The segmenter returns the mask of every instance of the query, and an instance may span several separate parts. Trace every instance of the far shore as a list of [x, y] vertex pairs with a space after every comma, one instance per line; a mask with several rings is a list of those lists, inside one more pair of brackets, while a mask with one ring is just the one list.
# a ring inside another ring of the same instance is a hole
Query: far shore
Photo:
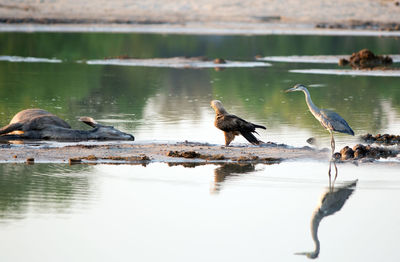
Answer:
[[98, 32], [115, 33], [134, 33], [157, 34], [204, 35], [237, 35], [241, 36], [260, 35], [298, 35], [343, 36], [364, 36], [387, 37], [400, 37], [400, 31], [393, 31], [366, 29], [334, 28], [317, 28], [309, 25], [301, 26], [290, 24], [234, 24], [192, 23], [183, 25], [177, 24], [91, 24], [76, 24], [72, 23], [62, 24], [40, 24], [32, 23], [0, 24], [0, 32], [22, 32], [26, 33], [39, 32], [56, 33], [54, 32], [77, 33], [94, 33]]
[[307, 0], [303, 1], [291, 0], [256, 0], [242, 1], [220, 0], [216, 1], [206, 0], [176, 0], [164, 1], [160, 0], [130, 1], [117, 0], [113, 1], [103, 0], [93, 0], [84, 2], [76, 0], [61, 0], [43, 1], [23, 0], [19, 1], [5, 0], [0, 3], [0, 32], [98, 32], [184, 34], [241, 35], [296, 34], [309, 35], [347, 35], [400, 36], [400, 2], [396, 0], [351, 0], [323, 1]]

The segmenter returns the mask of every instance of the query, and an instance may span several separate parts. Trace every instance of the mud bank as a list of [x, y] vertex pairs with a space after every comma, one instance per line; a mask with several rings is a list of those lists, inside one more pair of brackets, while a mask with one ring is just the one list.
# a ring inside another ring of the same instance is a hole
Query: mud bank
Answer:
[[224, 162], [274, 163], [286, 160], [305, 159], [325, 160], [329, 159], [329, 150], [316, 150], [308, 147], [298, 148], [293, 148], [285, 145], [267, 144], [260, 146], [233, 146], [227, 147], [223, 146], [198, 143], [184, 142], [186, 143], [160, 144], [120, 144], [98, 145], [71, 145], [59, 147], [52, 147], [45, 145], [13, 145], [5, 144], [1, 145], [0, 162], [29, 163], [98, 163], [138, 163], [161, 162], [169, 163], [184, 162], [215, 163]]
[[359, 34], [354, 31], [367, 31], [378, 32], [378, 35], [395, 35], [400, 32], [399, 13], [400, 5], [397, 0], [376, 1], [372, 0], [354, 0], [350, 1], [342, 0], [327, 2], [309, 0], [303, 1], [287, 0], [283, 1], [273, 0], [252, 0], [247, 2], [222, 0], [217, 1], [203, 0], [181, 0], [163, 1], [159, 0], [137, 1], [117, 1], [95, 0], [83, 2], [76, 0], [60, 0], [44, 1], [23, 0], [19, 1], [5, 0], [0, 4], [0, 30], [5, 31], [83, 31], [101, 31], [171, 33], [218, 34], [323, 34]]

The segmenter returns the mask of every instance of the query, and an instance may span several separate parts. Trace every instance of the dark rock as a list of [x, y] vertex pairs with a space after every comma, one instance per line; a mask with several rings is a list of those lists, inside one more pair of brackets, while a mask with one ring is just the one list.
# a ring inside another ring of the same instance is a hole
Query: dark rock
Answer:
[[334, 158], [332, 159], [339, 160], [341, 159], [341, 153], [337, 152], [335, 153], [334, 153], [332, 157]]
[[361, 144], [358, 144], [353, 147], [354, 154], [354, 158], [357, 159], [363, 158], [367, 155], [367, 151], [366, 146], [365, 146]]
[[354, 158], [354, 151], [350, 148], [347, 146], [343, 148], [340, 152], [341, 156], [341, 160], [346, 160]]
[[349, 64], [350, 63], [349, 60], [345, 59], [346, 58], [342, 58], [340, 59], [338, 64], [340, 65], [338, 66], [345, 66]]
[[342, 66], [346, 65], [349, 63], [352, 68], [355, 69], [372, 69], [378, 67], [385, 67], [392, 64], [393, 63], [392, 59], [388, 56], [383, 56], [375, 55], [374, 53], [367, 49], [364, 49], [352, 54], [349, 59], [349, 60], [344, 59], [340, 59], [339, 61], [339, 65]]
[[215, 60], [214, 58], [214, 63], [219, 64], [224, 64], [227, 62], [222, 58], [216, 58]]
[[307, 139], [306, 142], [311, 145], [315, 145], [316, 143], [316, 138], [312, 137], [311, 137]]

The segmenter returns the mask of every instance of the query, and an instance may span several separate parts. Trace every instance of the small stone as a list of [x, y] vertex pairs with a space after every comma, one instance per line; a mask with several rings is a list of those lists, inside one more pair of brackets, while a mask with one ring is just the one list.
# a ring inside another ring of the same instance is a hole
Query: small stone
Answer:
[[315, 145], [316, 143], [316, 138], [312, 137], [311, 137], [307, 139], [306, 142], [311, 145]]
[[70, 165], [77, 164], [78, 164], [82, 162], [81, 159], [77, 158], [71, 158], [70, 157], [69, 162]]
[[216, 58], [215, 60], [214, 58], [214, 63], [219, 64], [224, 64], [227, 62], [222, 58]]
[[333, 157], [333, 159], [337, 160], [341, 159], [341, 154], [339, 152], [335, 152], [337, 153], [334, 153], [332, 157]]
[[338, 63], [340, 67], [341, 66], [345, 66], [349, 64], [349, 61], [347, 59], [341, 58]]

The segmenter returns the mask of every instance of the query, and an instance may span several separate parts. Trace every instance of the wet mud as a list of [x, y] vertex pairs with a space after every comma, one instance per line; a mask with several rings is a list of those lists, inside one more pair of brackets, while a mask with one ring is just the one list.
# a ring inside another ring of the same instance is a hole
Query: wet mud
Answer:
[[84, 161], [89, 162], [113, 162], [134, 163], [145, 163], [150, 161], [149, 157], [143, 154], [142, 155], [128, 156], [112, 156], [98, 157], [94, 155], [89, 155], [85, 157], [81, 157], [71, 158], [69, 160], [69, 164], [76, 164], [84, 162]]
[[374, 136], [371, 134], [361, 135], [361, 139], [367, 143], [375, 143], [385, 145], [400, 145], [400, 135], [386, 134], [378, 134]]
[[392, 64], [393, 62], [392, 58], [388, 56], [375, 55], [374, 53], [367, 49], [363, 49], [353, 54], [352, 54], [349, 59], [342, 58], [338, 62], [340, 66], [344, 66], [349, 65], [354, 69], [384, 69]]
[[358, 30], [369, 30], [390, 31], [400, 31], [400, 23], [396, 22], [387, 23], [383, 22], [363, 21], [353, 20], [348, 22], [342, 23], [338, 22], [334, 23], [324, 23], [326, 22], [317, 23], [315, 27], [317, 28], [326, 29], [337, 29]]
[[395, 157], [400, 153], [400, 150], [396, 149], [387, 148], [381, 147], [375, 147], [368, 145], [357, 144], [352, 149], [348, 146], [346, 146], [340, 150], [340, 153], [337, 153], [333, 156], [337, 159], [344, 160], [353, 160], [370, 159], [372, 160], [384, 158]]
[[0, 19], [0, 23], [7, 24], [42, 24], [46, 25], [59, 24], [119, 24], [136, 25], [134, 24], [141, 25], [149, 25], [153, 24], [157, 25], [164, 24], [170, 24], [170, 22], [150, 19], [152, 20], [144, 19], [140, 20], [122, 19], [88, 19], [84, 18], [80, 19], [68, 18], [34, 18], [30, 17], [22, 18], [4, 17]]
[[210, 161], [217, 160], [224, 160], [236, 162], [241, 162], [264, 163], [278, 163], [282, 161], [282, 158], [270, 157], [260, 157], [256, 155], [254, 155], [250, 153], [246, 155], [227, 157], [225, 155], [221, 154], [203, 154], [193, 151], [169, 151], [167, 155], [167, 156], [172, 157], [186, 158], [193, 159], [201, 159]]
[[[33, 145], [14, 145], [10, 144], [1, 146], [0, 162], [5, 163], [24, 163], [28, 164], [43, 163], [92, 164], [146, 164], [154, 162], [158, 162], [167, 163], [172, 165], [181, 164], [192, 166], [190, 163], [200, 164], [219, 163], [231, 163], [274, 164], [289, 160], [311, 159], [315, 160], [324, 161], [330, 158], [330, 150], [326, 149], [314, 149], [309, 147], [295, 148], [286, 145], [270, 143], [259, 146], [237, 145], [227, 147], [218, 145], [200, 143], [182, 142], [184, 143], [164, 144], [124, 144], [124, 143], [101, 145], [71, 145], [56, 147], [51, 147], [47, 145], [40, 145], [40, 143]], [[359, 144], [351, 148], [347, 146], [335, 154], [334, 158], [338, 160], [364, 160], [368, 159], [373, 160], [382, 158], [395, 157], [400, 153], [399, 148], [373, 147], [369, 145], [363, 145]]]
[[300, 159], [309, 159], [324, 160], [329, 158], [329, 152], [325, 150], [312, 149], [308, 147], [298, 148], [294, 148], [286, 145], [270, 143], [261, 146], [241, 145], [236, 145], [227, 147], [223, 146], [204, 143], [182, 142], [181, 143], [163, 144], [139, 144], [117, 143], [102, 145], [84, 145], [80, 144], [76, 145], [69, 145], [54, 147], [47, 144], [24, 145], [4, 144], [1, 149], [0, 162], [26, 163], [28, 158], [32, 158], [34, 163], [66, 163], [75, 164], [88, 162], [89, 163], [142, 163], [155, 162], [174, 163], [187, 162], [210, 163], [238, 162], [265, 163], [278, 163], [285, 160]]

